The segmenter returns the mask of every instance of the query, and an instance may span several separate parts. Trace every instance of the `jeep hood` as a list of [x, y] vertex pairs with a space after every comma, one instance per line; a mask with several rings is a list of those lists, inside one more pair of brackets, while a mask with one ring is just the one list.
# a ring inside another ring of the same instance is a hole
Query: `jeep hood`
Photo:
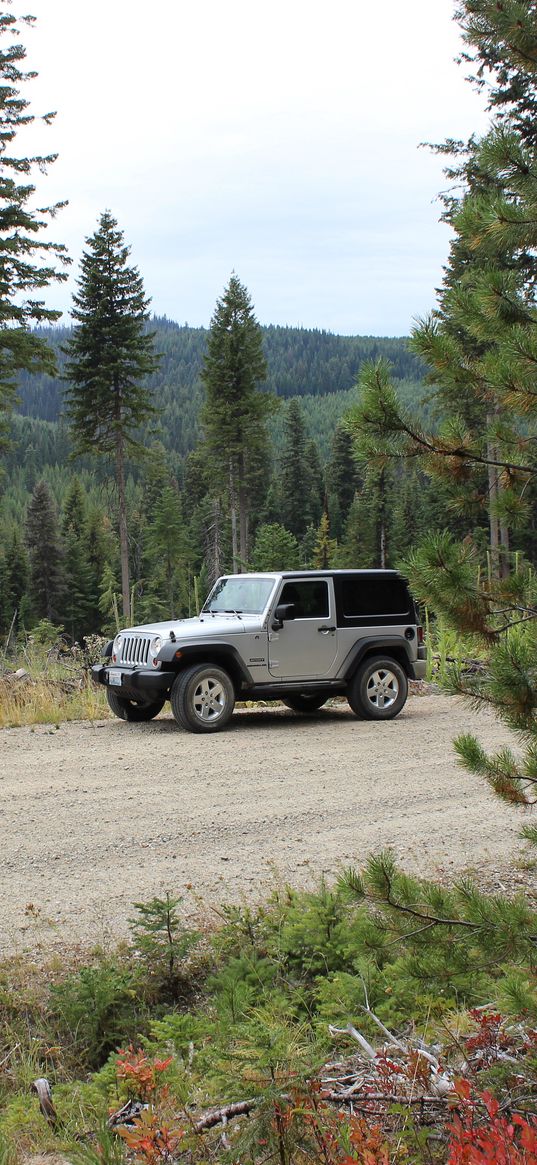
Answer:
[[150, 634], [154, 636], [159, 635], [165, 641], [169, 639], [172, 630], [178, 643], [188, 639], [204, 637], [211, 638], [215, 636], [245, 632], [255, 627], [260, 627], [262, 622], [261, 616], [248, 614], [243, 615], [225, 614], [203, 614], [205, 615], [179, 620], [171, 620], [134, 627], [121, 631], [121, 635], [128, 636]]

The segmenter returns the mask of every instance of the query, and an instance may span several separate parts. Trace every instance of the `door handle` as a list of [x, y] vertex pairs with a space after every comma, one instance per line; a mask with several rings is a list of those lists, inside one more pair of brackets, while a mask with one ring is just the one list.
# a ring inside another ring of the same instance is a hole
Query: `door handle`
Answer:
[[331, 626], [323, 625], [318, 628], [318, 632], [325, 635], [336, 631], [336, 626]]

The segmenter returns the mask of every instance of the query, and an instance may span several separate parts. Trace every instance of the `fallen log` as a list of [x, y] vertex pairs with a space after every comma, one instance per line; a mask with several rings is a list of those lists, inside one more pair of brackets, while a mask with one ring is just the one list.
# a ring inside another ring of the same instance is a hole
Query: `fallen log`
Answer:
[[49, 1081], [45, 1078], [38, 1078], [31, 1084], [31, 1090], [37, 1094], [41, 1111], [47, 1121], [53, 1129], [58, 1129], [58, 1117], [52, 1099], [52, 1090]]

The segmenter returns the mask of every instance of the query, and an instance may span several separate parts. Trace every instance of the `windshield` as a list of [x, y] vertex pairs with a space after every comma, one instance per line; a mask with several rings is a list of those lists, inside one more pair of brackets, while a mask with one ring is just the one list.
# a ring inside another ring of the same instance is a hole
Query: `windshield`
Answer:
[[219, 579], [202, 608], [203, 612], [218, 613], [236, 613], [261, 614], [265, 608], [274, 585], [274, 579], [246, 576], [237, 576]]

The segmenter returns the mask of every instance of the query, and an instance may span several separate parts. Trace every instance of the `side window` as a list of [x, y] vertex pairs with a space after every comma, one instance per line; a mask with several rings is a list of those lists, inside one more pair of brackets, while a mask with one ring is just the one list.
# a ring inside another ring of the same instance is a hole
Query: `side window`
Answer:
[[325, 580], [313, 580], [311, 581], [301, 581], [285, 583], [278, 601], [280, 603], [293, 603], [295, 607], [295, 619], [325, 618], [329, 617], [329, 606], [328, 585]]
[[404, 580], [395, 574], [365, 573], [361, 575], [339, 577], [336, 583], [337, 601], [339, 616], [352, 625], [356, 622], [378, 619], [405, 620], [413, 617], [413, 603]]

